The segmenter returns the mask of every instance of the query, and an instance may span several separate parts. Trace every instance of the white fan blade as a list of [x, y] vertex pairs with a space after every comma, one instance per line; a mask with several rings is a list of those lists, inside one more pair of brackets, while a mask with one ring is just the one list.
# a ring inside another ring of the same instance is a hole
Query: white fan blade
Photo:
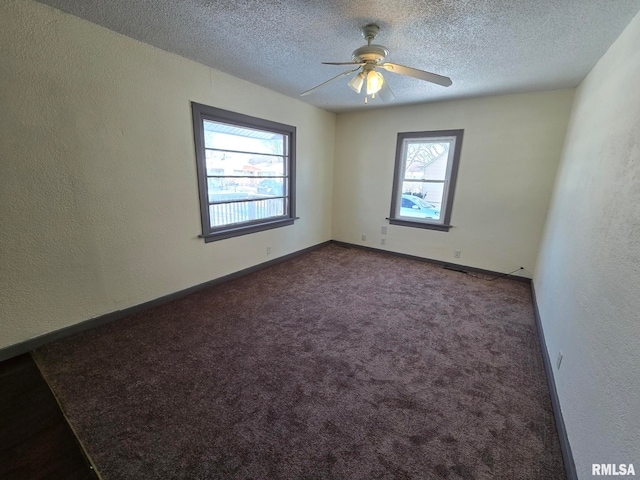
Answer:
[[390, 72], [413, 77], [446, 87], [450, 86], [452, 82], [450, 78], [421, 70], [392, 63], [384, 63], [379, 66]]
[[356, 62], [350, 61], [352, 62], [321, 62], [322, 64], [331, 65], [364, 65], [364, 62]]
[[377, 94], [383, 102], [390, 102], [394, 100], [396, 98], [394, 94], [388, 85], [387, 81], [384, 81], [381, 88]]
[[311, 93], [316, 90], [321, 88], [334, 81], [344, 76], [355, 72], [359, 70], [360, 66], [358, 68], [351, 70], [346, 71], [326, 81], [321, 84], [306, 91], [300, 94], [300, 96], [305, 96]]

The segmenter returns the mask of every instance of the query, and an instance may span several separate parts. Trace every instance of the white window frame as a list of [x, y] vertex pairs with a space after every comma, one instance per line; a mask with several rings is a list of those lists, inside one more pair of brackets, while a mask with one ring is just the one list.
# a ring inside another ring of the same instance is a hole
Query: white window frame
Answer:
[[[454, 130], [428, 131], [418, 132], [404, 132], [398, 133], [397, 142], [392, 196], [389, 223], [395, 225], [422, 228], [448, 232], [451, 227], [450, 222], [458, 170], [464, 129]], [[446, 174], [443, 183], [443, 194], [439, 219], [409, 217], [400, 215], [404, 182], [416, 182], [433, 183], [433, 180], [423, 180], [406, 177], [406, 166], [407, 144], [416, 142], [421, 141], [439, 143], [449, 142], [449, 147]]]

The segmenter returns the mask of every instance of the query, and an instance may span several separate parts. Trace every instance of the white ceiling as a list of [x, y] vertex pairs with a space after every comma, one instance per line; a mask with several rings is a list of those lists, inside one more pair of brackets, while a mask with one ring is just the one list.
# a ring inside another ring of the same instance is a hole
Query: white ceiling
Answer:
[[346, 67], [321, 65], [321, 61], [351, 61], [351, 51], [365, 44], [359, 28], [368, 23], [377, 23], [382, 28], [374, 43], [386, 46], [391, 52], [386, 60], [451, 77], [453, 85], [447, 88], [382, 71], [397, 99], [388, 106], [492, 94], [542, 90], [577, 86], [640, 9], [640, 0], [375, 0], [371, 1], [305, 0], [294, 1], [274, 0], [39, 0], [44, 3], [136, 39], [325, 109], [335, 112], [382, 106], [377, 99], [364, 106], [362, 98], [347, 87], [348, 77], [344, 77], [323, 89], [301, 98], [300, 93], [342, 72]]

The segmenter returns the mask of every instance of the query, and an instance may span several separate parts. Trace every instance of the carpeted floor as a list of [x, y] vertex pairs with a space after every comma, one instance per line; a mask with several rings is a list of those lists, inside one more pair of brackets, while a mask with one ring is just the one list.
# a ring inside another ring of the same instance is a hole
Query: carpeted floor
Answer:
[[529, 285], [511, 280], [485, 281], [429, 264], [383, 254], [330, 245], [278, 265], [50, 345], [37, 351], [35, 357], [104, 480], [132, 479], [561, 479], [565, 476], [536, 332]]

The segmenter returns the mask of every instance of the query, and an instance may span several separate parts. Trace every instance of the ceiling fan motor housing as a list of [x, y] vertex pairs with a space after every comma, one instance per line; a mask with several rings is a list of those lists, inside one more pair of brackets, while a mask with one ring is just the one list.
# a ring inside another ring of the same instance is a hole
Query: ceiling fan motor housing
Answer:
[[359, 48], [353, 51], [352, 56], [353, 61], [361, 63], [364, 62], [373, 62], [377, 64], [384, 62], [385, 58], [390, 52], [384, 47], [380, 45], [367, 45]]
[[386, 48], [380, 45], [373, 45], [372, 43], [379, 31], [379, 26], [372, 23], [361, 28], [362, 35], [367, 41], [367, 45], [354, 50], [352, 54], [352, 58], [354, 62], [365, 63], [363, 62], [379, 64], [384, 62], [386, 56], [388, 56], [389, 52]]

